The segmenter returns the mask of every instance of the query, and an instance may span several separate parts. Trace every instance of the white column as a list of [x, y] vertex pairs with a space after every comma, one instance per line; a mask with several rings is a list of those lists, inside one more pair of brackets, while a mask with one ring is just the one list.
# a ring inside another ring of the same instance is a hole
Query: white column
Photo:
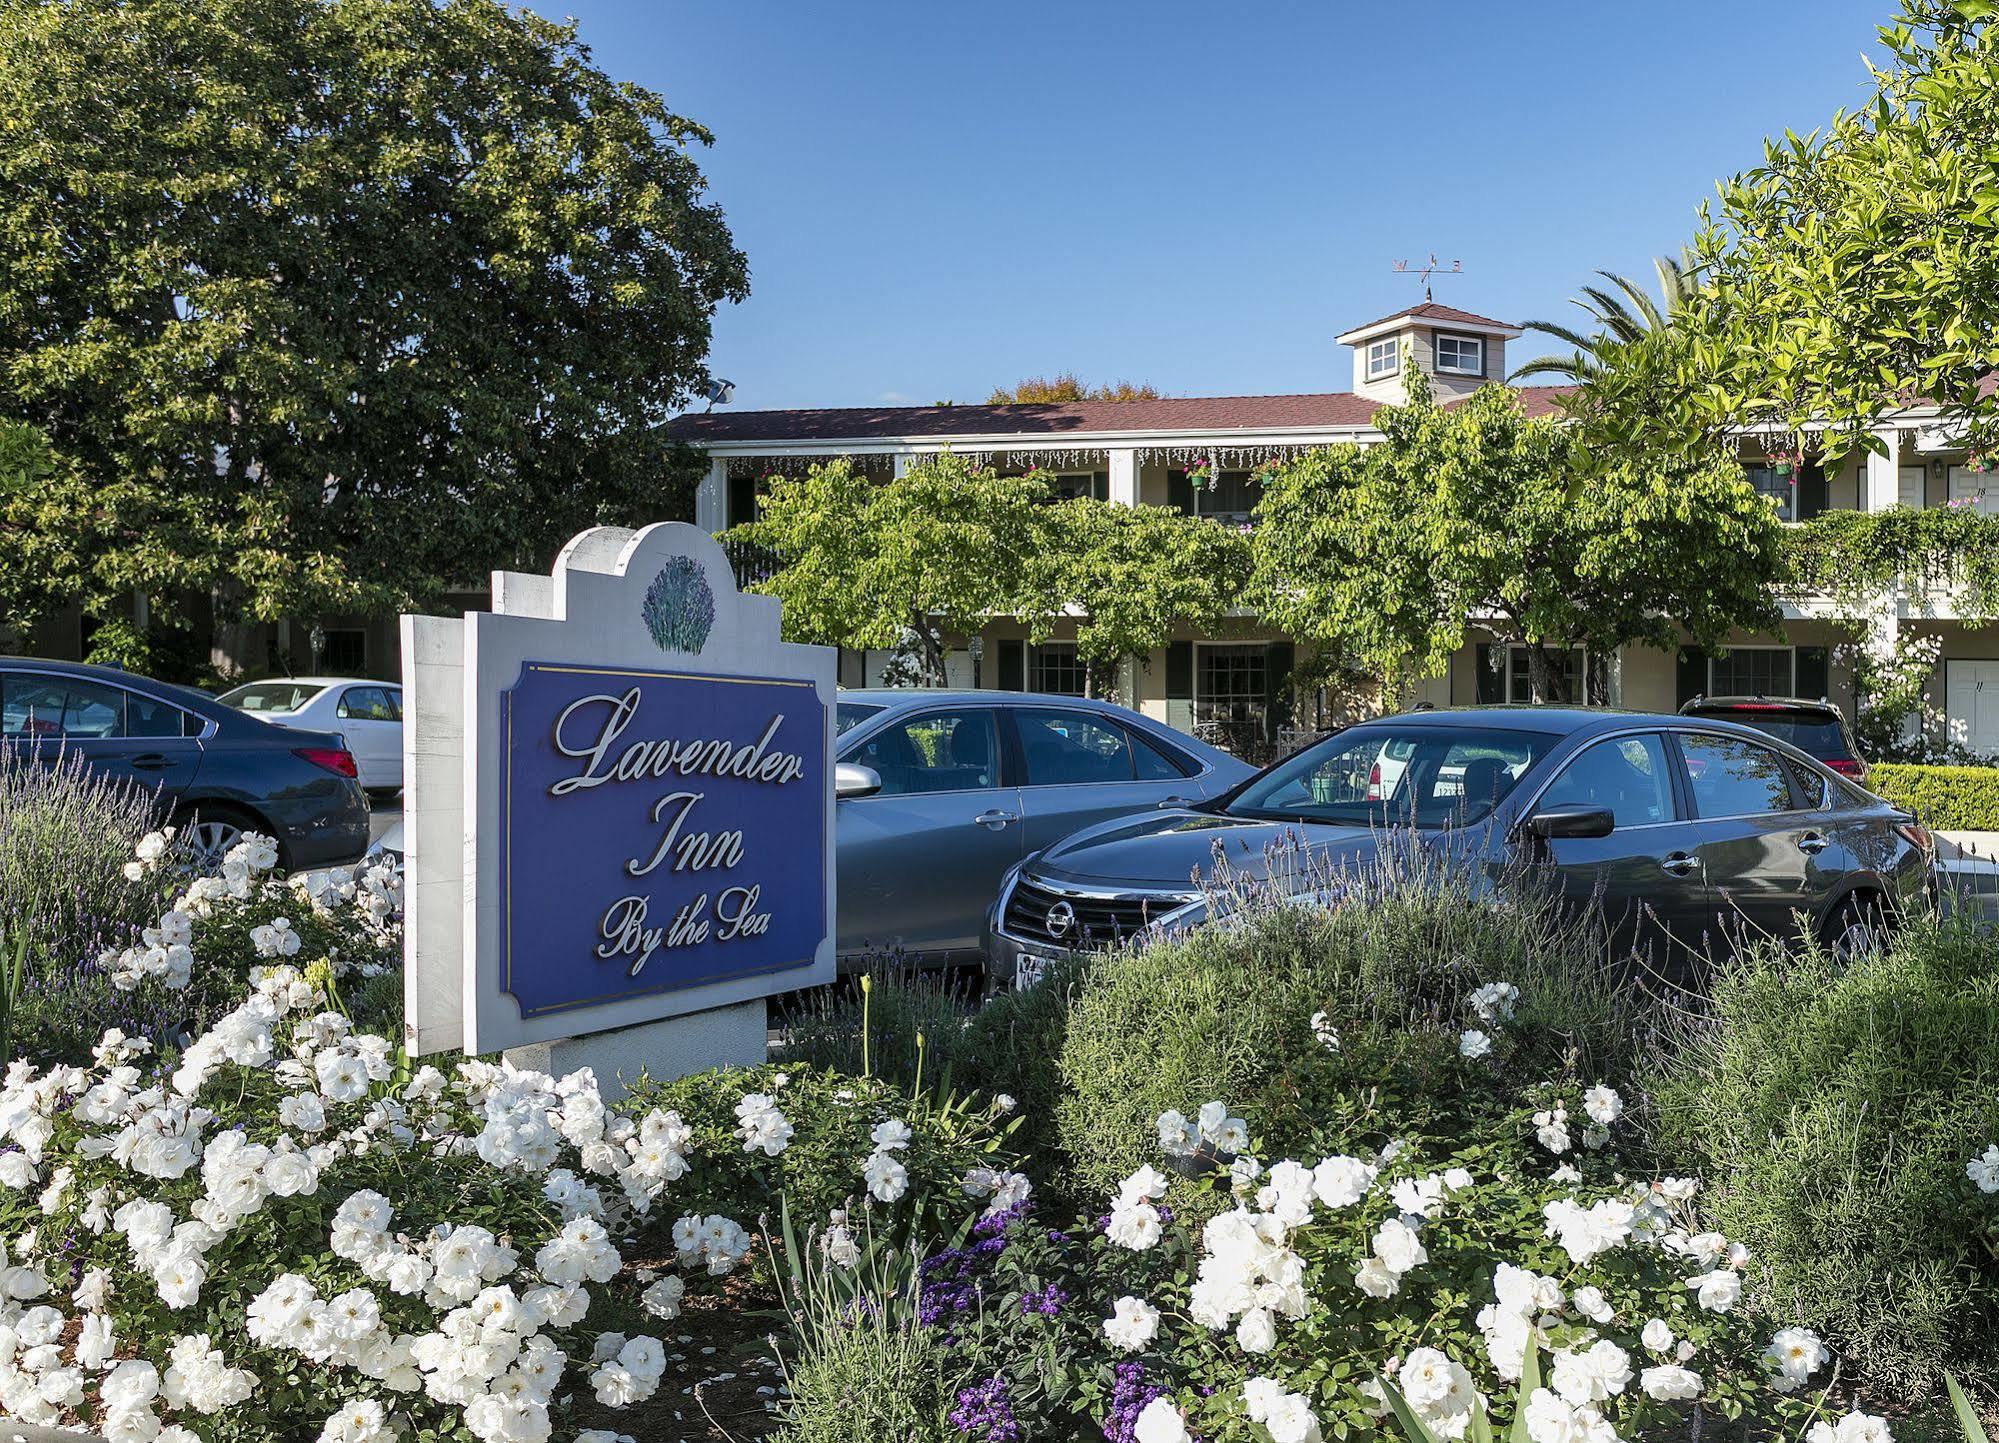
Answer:
[[1891, 427], [1873, 433], [1886, 444], [1886, 455], [1866, 452], [1861, 494], [1857, 499], [1858, 506], [1869, 512], [1886, 511], [1898, 503], [1901, 456], [1901, 432]]
[[711, 458], [707, 472], [697, 487], [695, 502], [695, 525], [704, 531], [714, 533], [725, 529], [731, 521], [727, 514], [728, 492], [728, 470], [726, 458]]
[[910, 454], [905, 452], [897, 452], [892, 455], [892, 474], [894, 478], [899, 479], [904, 476], [909, 468], [912, 458]]
[[1109, 450], [1108, 499], [1113, 504], [1135, 506], [1139, 504], [1139, 474], [1138, 453], [1136, 448], [1116, 448]]

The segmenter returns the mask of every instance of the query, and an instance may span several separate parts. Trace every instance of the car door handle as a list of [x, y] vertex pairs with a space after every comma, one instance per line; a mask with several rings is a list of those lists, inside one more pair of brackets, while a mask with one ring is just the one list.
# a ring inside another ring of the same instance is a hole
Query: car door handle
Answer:
[[1663, 870], [1675, 876], [1684, 876], [1694, 871], [1700, 864], [1696, 856], [1684, 852], [1668, 854], [1660, 863]]
[[1020, 819], [1018, 813], [997, 809], [989, 809], [972, 819], [974, 823], [992, 830], [998, 830]]
[[1828, 845], [1828, 839], [1821, 834], [1814, 832], [1809, 832], [1799, 837], [1797, 844], [1799, 850], [1807, 854], [1816, 854], [1824, 850]]
[[1170, 796], [1159, 801], [1155, 806], [1159, 809], [1163, 809], [1188, 806], [1193, 804], [1193, 799], [1177, 796]]
[[154, 752], [141, 754], [130, 759], [128, 765], [137, 770], [162, 770], [172, 765], [172, 760], [163, 753]]

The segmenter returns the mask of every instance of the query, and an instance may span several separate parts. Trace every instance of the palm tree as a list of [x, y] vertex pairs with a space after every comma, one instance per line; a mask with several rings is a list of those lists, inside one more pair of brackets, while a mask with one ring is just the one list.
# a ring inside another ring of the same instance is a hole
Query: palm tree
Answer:
[[1617, 349], [1664, 330], [1679, 316], [1697, 289], [1690, 256], [1683, 251], [1681, 258], [1659, 257], [1654, 263], [1662, 294], [1663, 306], [1634, 281], [1607, 271], [1598, 271], [1614, 290], [1596, 286], [1584, 287], [1582, 297], [1570, 301], [1590, 315], [1597, 327], [1589, 335], [1554, 321], [1527, 321], [1524, 329], [1548, 334], [1574, 348], [1572, 354], [1546, 356], [1527, 361], [1510, 373], [1513, 382], [1535, 375], [1557, 375], [1582, 383], [1601, 375]]

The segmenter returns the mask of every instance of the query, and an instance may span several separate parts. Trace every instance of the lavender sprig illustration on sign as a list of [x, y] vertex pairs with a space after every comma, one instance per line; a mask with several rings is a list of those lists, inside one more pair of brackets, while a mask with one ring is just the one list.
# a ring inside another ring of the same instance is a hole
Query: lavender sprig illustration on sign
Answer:
[[700, 565], [688, 556], [676, 556], [667, 561], [649, 586], [641, 609], [643, 618], [654, 641], [664, 651], [698, 654], [705, 645], [715, 619], [715, 599]]

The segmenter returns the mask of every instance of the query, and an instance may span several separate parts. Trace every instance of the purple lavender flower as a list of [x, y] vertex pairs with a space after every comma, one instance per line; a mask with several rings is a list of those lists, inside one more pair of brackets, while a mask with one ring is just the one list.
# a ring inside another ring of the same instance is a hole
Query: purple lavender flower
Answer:
[[1029, 1290], [1019, 1298], [1022, 1315], [1038, 1314], [1045, 1317], [1054, 1317], [1059, 1315], [1062, 1308], [1069, 1300], [1070, 1294], [1054, 1282], [1037, 1291]]
[[1136, 1443], [1135, 1425], [1139, 1414], [1155, 1399], [1167, 1394], [1167, 1388], [1147, 1381], [1144, 1364], [1136, 1362], [1125, 1362], [1116, 1364], [1110, 1411], [1102, 1426], [1102, 1434], [1108, 1443]]

